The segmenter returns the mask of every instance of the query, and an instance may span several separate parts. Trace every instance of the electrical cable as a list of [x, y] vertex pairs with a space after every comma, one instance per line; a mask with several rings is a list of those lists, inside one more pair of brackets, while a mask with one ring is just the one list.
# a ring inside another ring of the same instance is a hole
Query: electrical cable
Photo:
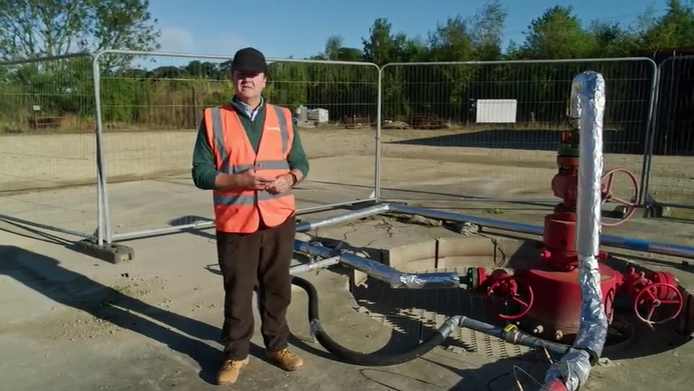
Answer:
[[[514, 374], [513, 368], [512, 370], [508, 371], [496, 376], [488, 381], [487, 386], [486, 384], [487, 391], [495, 391], [492, 387], [493, 384], [498, 381], [505, 377], [512, 375], [513, 374]], [[528, 372], [532, 371], [533, 367], [540, 362], [536, 361], [532, 362], [528, 368]], [[515, 365], [514, 368], [516, 367]]]
[[539, 391], [547, 390], [547, 388], [527, 371], [522, 368], [518, 366], [514, 366], [512, 370], [516, 383], [519, 389], [519, 391], [523, 391], [524, 390], [520, 381], [517, 374], [517, 371], [519, 371], [526, 375], [526, 376], [532, 380], [538, 385], [540, 386]]
[[[511, 370], [494, 377], [495, 378], [490, 379], [486, 386], [488, 391], [493, 391], [492, 386], [495, 382], [505, 377], [513, 374], [517, 385], [521, 391], [524, 389], [520, 386], [518, 378], [516, 374], [516, 370], [519, 369], [534, 380], [534, 381], [540, 383], [528, 373], [531, 372], [535, 365], [539, 364], [539, 361], [533, 361], [530, 365], [526, 370], [518, 366], [514, 365]], [[549, 351], [546, 347], [542, 347], [545, 356], [549, 362], [551, 364], [555, 362]], [[540, 384], [543, 388], [540, 389], [542, 390], [544, 389], [544, 385]]]

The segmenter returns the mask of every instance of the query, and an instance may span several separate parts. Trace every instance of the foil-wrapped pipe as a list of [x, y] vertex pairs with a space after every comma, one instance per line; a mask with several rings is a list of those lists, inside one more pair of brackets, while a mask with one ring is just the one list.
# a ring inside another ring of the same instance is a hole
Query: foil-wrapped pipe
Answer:
[[556, 379], [563, 381], [569, 391], [579, 390], [585, 384], [590, 374], [593, 360], [601, 356], [608, 332], [608, 323], [603, 304], [598, 259], [600, 242], [602, 197], [601, 192], [601, 180], [603, 169], [603, 122], [605, 106], [605, 80], [600, 73], [588, 71], [575, 76], [572, 85], [572, 95], [577, 96], [580, 103], [580, 123], [578, 188], [576, 242], [579, 264], [579, 271], [578, 275], [582, 301], [580, 325], [573, 345], [576, 350], [564, 356], [558, 364], [552, 366], [546, 376], [546, 386], [556, 383]]
[[339, 255], [342, 264], [364, 273], [376, 279], [389, 284], [391, 288], [398, 289], [429, 289], [460, 288], [460, 277], [458, 273], [451, 272], [429, 273], [410, 273], [402, 272], [376, 261], [358, 256], [350, 253], [340, 252], [330, 248], [297, 240], [295, 240], [295, 251], [306, 253], [315, 256], [319, 256], [327, 258]]

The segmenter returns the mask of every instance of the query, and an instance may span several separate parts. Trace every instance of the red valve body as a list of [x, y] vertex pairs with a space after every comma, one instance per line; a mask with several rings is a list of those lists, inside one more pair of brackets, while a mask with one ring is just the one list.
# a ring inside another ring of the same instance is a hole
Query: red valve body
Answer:
[[[571, 342], [580, 326], [582, 299], [579, 282], [578, 269], [567, 271], [548, 268], [535, 268], [531, 269], [520, 269], [515, 272], [516, 277], [531, 286], [534, 291], [534, 303], [522, 321], [523, 328], [547, 339], [563, 342]], [[600, 264], [602, 298], [609, 321], [612, 322], [614, 299], [621, 279], [618, 273], [604, 264]]]
[[555, 206], [553, 213], [546, 215], [544, 222], [544, 232], [543, 243], [545, 250], [542, 254], [543, 259], [558, 269], [563, 270], [571, 270], [576, 267], [578, 263], [575, 245], [576, 227], [576, 207], [578, 191], [578, 157], [557, 156], [557, 161], [559, 168], [558, 172], [553, 178], [551, 182], [552, 191], [555, 196], [562, 199], [562, 202]]

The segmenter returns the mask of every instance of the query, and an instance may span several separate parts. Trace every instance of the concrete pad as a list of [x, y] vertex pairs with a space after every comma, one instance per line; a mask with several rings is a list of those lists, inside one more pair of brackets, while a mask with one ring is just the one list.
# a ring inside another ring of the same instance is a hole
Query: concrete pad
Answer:
[[[2, 283], [8, 293], [0, 304], [0, 314], [12, 313], [12, 322], [6, 322], [7, 316], [1, 316], [2, 351], [15, 359], [0, 361], [0, 376], [11, 390], [126, 389], [156, 390], [164, 388], [213, 389], [208, 383], [222, 359], [216, 341], [221, 323], [221, 285], [218, 275], [208, 267], [215, 262], [214, 247], [207, 238], [183, 234], [172, 247], [170, 238], [155, 238], [130, 243], [141, 255], [141, 262], [103, 266], [54, 245], [37, 243], [32, 250], [3, 247], [2, 277], [16, 282], [11, 285]], [[238, 385], [243, 389], [274, 389], [303, 390], [308, 385], [320, 389], [341, 389], [348, 386], [374, 390], [382, 388], [359, 374], [359, 369], [325, 360], [321, 348], [301, 340], [309, 340], [305, 295], [296, 291], [289, 317], [291, 326], [299, 339], [293, 342], [306, 359], [308, 368], [300, 373], [286, 374], [257, 357]], [[365, 319], [353, 309], [356, 305], [350, 293], [343, 288], [345, 277], [329, 272], [309, 276], [321, 293], [321, 308], [325, 327], [337, 341], [359, 350], [371, 351], [377, 346], [394, 344], [391, 330], [372, 320]], [[397, 373], [412, 373], [407, 364], [386, 375], [398, 384], [418, 384]], [[442, 370], [442, 377], [454, 382], [454, 376]], [[22, 306], [14, 300], [22, 297]], [[255, 353], [259, 357], [262, 352], [256, 348]]]
[[[132, 389], [146, 390], [179, 389], [217, 389], [209, 383], [222, 357], [217, 340], [221, 323], [222, 286], [214, 269], [216, 261], [213, 237], [209, 232], [198, 231], [169, 237], [159, 237], [128, 242], [140, 255], [138, 262], [106, 265], [52, 243], [35, 242], [20, 249], [4, 247], [0, 266], [3, 289], [0, 313], [13, 316], [1, 316], [0, 331], [3, 349], [13, 360], [0, 360], [0, 377], [14, 390]], [[307, 361], [306, 369], [289, 375], [255, 357], [238, 385], [239, 389], [335, 390], [358, 388], [369, 390], [397, 389], [418, 390], [460, 389], [483, 390], [492, 379], [519, 365], [540, 380], [547, 364], [533, 357], [495, 359], [448, 345], [437, 349], [421, 359], [394, 368], [361, 368], [337, 363], [311, 340], [307, 325], [305, 294], [296, 291], [288, 319], [297, 338], [291, 342]], [[346, 278], [339, 269], [307, 275], [319, 290], [324, 327], [339, 342], [355, 350], [369, 352], [384, 347], [388, 352], [412, 344], [435, 325], [419, 325], [403, 317], [367, 316], [354, 309], [361, 306], [344, 287]], [[589, 387], [595, 391], [607, 391], [620, 387], [638, 388], [653, 378], [673, 391], [686, 390], [692, 378], [683, 370], [694, 356], [689, 348], [683, 347], [638, 359], [619, 360], [616, 367], [598, 367]], [[457, 237], [443, 227], [427, 227], [384, 223], [382, 218], [374, 218], [356, 225], [319, 230], [321, 235], [347, 241], [352, 246], [365, 246], [385, 234], [380, 243], [384, 248], [401, 246], [405, 237], [409, 242]], [[492, 383], [492, 389], [510, 389], [513, 385], [512, 375]], [[669, 379], [654, 377], [660, 362], [667, 362]], [[388, 233], [399, 240], [387, 241]], [[256, 349], [253, 353], [260, 357], [263, 351]], [[44, 375], [36, 376], [37, 369]]]
[[437, 243], [437, 239], [426, 239], [421, 241], [400, 246], [390, 248], [382, 250], [384, 263], [396, 269], [404, 271], [429, 270], [436, 268]]
[[[110, 266], [65, 248], [76, 237], [0, 222], [0, 344], [5, 360], [0, 360], [0, 375], [9, 390], [195, 390], [218, 389], [208, 383], [222, 359], [217, 342], [221, 320], [222, 288], [215, 270], [216, 258], [212, 230], [196, 230], [124, 243], [136, 249], [136, 261]], [[473, 215], [541, 225], [549, 206], [465, 201], [463, 197], [480, 196], [511, 197], [517, 200], [548, 198], [549, 182], [555, 171], [555, 152], [406, 144], [413, 140], [441, 136], [442, 131], [384, 131], [381, 167], [383, 195]], [[491, 357], [484, 354], [485, 340], [473, 341], [468, 334], [458, 334], [473, 350], [452, 343], [410, 363], [391, 368], [363, 368], [341, 364], [310, 341], [303, 293], [296, 290], [289, 317], [297, 339], [291, 342], [307, 361], [306, 370], [288, 375], [256, 357], [237, 389], [334, 390], [439, 390], [443, 389], [486, 390], [491, 380], [490, 389], [505, 390], [515, 387], [511, 369], [517, 365], [541, 380], [548, 362], [535, 356]], [[195, 133], [189, 132], [108, 133], [105, 138], [110, 210], [115, 233], [157, 229], [211, 218], [208, 193], [192, 188], [189, 177], [190, 154]], [[95, 146], [93, 135], [41, 135], [2, 136], [0, 150], [0, 213], [91, 234], [96, 227]], [[467, 304], [448, 292], [383, 291], [370, 302], [357, 302], [344, 288], [349, 280], [362, 281], [363, 276], [336, 268], [310, 276], [319, 289], [324, 326], [336, 340], [357, 351], [394, 350], [415, 342], [445, 318], [433, 304], [449, 300], [457, 312]], [[318, 130], [301, 133], [313, 167], [309, 179], [296, 191], [302, 208], [369, 197], [372, 191], [375, 147], [373, 130]], [[648, 349], [639, 356], [614, 359], [613, 364], [595, 368], [587, 390], [604, 391], [661, 387], [672, 391], [689, 390], [694, 379], [690, 369], [694, 353], [691, 346], [674, 341], [638, 341]], [[332, 238], [375, 255], [385, 249], [438, 239], [438, 252], [447, 239], [461, 237], [446, 226], [416, 226], [380, 216], [343, 226], [322, 228], [310, 234], [323, 238]], [[683, 157], [655, 157], [651, 184], [657, 199], [689, 202], [694, 191]], [[682, 244], [694, 244], [694, 225], [656, 219], [634, 220], [605, 233]], [[673, 272], [684, 286], [694, 286], [693, 270], [678, 259], [624, 251], [646, 267]], [[537, 249], [516, 246], [497, 238], [495, 260], [532, 256]], [[605, 165], [641, 169], [639, 155], [607, 155]], [[384, 316], [368, 309], [379, 303], [392, 311]], [[451, 249], [445, 259], [453, 264], [464, 258]], [[481, 260], [485, 243], [465, 259]], [[534, 381], [523, 377], [524, 387], [528, 390]], [[411, 314], [395, 316], [394, 311], [404, 309]], [[485, 229], [482, 233], [496, 238], [496, 234]], [[335, 211], [312, 216], [324, 216], [343, 212]]]

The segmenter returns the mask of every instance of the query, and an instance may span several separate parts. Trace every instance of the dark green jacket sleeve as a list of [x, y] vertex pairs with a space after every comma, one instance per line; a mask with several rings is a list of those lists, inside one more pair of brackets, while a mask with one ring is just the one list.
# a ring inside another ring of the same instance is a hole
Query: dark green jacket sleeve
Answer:
[[287, 158], [290, 168], [298, 170], [302, 173], [304, 179], [308, 176], [309, 168], [309, 163], [304, 150], [299, 134], [297, 130], [295, 126], [293, 131], [294, 137], [293, 144]]
[[192, 176], [195, 186], [200, 189], [207, 190], [212, 190], [216, 189], [215, 180], [219, 173], [216, 169], [215, 162], [215, 157], [207, 137], [206, 130], [206, 125], [204, 120], [202, 120], [199, 129], [193, 152], [192, 163]]

